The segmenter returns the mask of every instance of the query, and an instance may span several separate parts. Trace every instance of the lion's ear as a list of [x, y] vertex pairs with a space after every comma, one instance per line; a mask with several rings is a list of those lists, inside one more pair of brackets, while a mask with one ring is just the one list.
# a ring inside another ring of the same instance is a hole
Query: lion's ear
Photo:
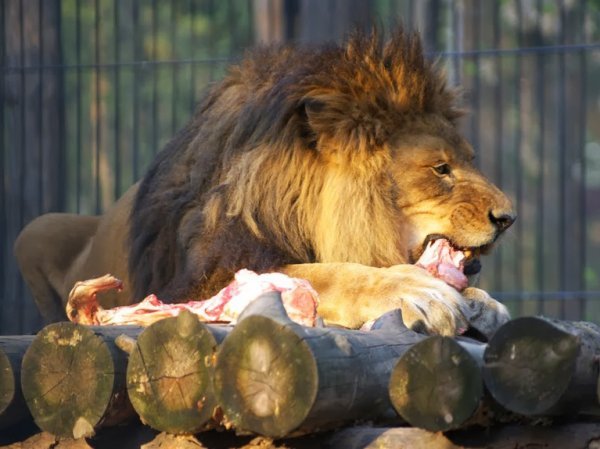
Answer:
[[387, 138], [388, 134], [384, 116], [372, 105], [348, 101], [343, 96], [331, 96], [325, 100], [310, 98], [303, 101], [300, 106], [299, 113], [302, 123], [302, 136], [310, 148], [317, 148], [317, 142], [323, 137], [335, 140], [337, 144], [336, 147], [362, 151], [373, 150], [380, 147]]

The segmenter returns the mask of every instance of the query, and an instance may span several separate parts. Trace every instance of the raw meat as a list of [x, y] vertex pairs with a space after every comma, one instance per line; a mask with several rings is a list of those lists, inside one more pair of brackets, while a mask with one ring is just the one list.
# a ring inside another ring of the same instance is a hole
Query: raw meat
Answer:
[[449, 241], [445, 239], [436, 239], [428, 243], [426, 249], [415, 264], [424, 268], [433, 275], [441, 279], [459, 291], [461, 291], [468, 286], [468, 280], [464, 273], [464, 266], [465, 256], [464, 252], [453, 247]]
[[249, 270], [240, 270], [235, 275], [235, 280], [210, 299], [197, 301], [193, 300], [184, 303], [164, 304], [153, 293], [137, 304], [109, 309], [104, 309], [98, 304], [97, 293], [108, 290], [122, 288], [122, 281], [108, 274], [101, 277], [76, 283], [69, 295], [66, 311], [70, 320], [77, 323], [92, 325], [122, 325], [129, 324], [147, 326], [158, 320], [176, 315], [183, 310], [189, 310], [205, 322], [218, 322], [235, 323], [242, 310], [251, 302], [263, 293], [274, 291], [281, 291], [283, 304], [291, 320], [306, 326], [315, 326], [317, 319], [318, 296], [308, 281], [289, 277], [281, 273], [273, 273], [257, 274]]

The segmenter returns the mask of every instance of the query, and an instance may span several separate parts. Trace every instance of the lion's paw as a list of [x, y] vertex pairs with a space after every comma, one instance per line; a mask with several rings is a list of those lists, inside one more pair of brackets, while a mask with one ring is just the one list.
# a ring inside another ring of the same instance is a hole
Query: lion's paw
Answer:
[[397, 265], [386, 270], [396, 275], [394, 291], [387, 291], [387, 301], [383, 302], [384, 307], [390, 308], [394, 307], [402, 309], [403, 320], [406, 326], [412, 329], [432, 334], [447, 335], [459, 335], [463, 333], [469, 328], [474, 328], [488, 339], [502, 325], [511, 318], [506, 307], [494, 299], [486, 291], [473, 287], [469, 287], [460, 292], [421, 268], [413, 265]]
[[385, 293], [386, 300], [380, 303], [389, 310], [396, 308], [401, 308], [403, 319], [406, 326], [412, 329], [432, 334], [447, 335], [451, 336], [463, 333], [468, 328], [468, 321], [463, 311], [467, 309], [464, 298], [458, 291], [441, 280], [434, 277], [425, 270], [414, 265], [399, 265], [387, 269], [388, 275], [393, 275], [390, 281], [394, 283], [394, 289]]
[[471, 326], [484, 335], [489, 339], [498, 328], [511, 319], [507, 308], [501, 303], [494, 299], [486, 291], [473, 287], [469, 287], [461, 292], [466, 301], [463, 302], [463, 307], [462, 311]]

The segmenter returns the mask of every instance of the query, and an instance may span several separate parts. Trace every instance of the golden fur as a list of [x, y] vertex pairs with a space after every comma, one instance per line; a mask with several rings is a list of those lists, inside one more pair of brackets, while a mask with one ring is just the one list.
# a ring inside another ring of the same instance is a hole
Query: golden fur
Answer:
[[[189, 124], [160, 153], [143, 179], [116, 206], [82, 235], [88, 242], [86, 252], [61, 264], [67, 267], [61, 282], [50, 281], [31, 267], [40, 265], [30, 255], [33, 239], [38, 246], [44, 217], [24, 231], [17, 244], [17, 255], [28, 283], [39, 292], [35, 297], [42, 309], [55, 309], [49, 316], [60, 314], [70, 280], [98, 276], [114, 268], [131, 288], [122, 297], [106, 296], [105, 305], [133, 302], [152, 292], [171, 302], [209, 296], [225, 285], [237, 269], [278, 270], [313, 281], [321, 296], [320, 313], [330, 322], [356, 327], [391, 308], [402, 308], [406, 323], [449, 335], [466, 325], [475, 307], [490, 329], [507, 318], [506, 310], [482, 292], [461, 294], [413, 264], [429, 238], [442, 234], [458, 247], [486, 250], [515, 219], [510, 201], [473, 166], [473, 148], [460, 135], [455, 122], [461, 113], [441, 71], [424, 58], [418, 36], [397, 30], [385, 45], [376, 34], [352, 36], [344, 45], [307, 49], [292, 47], [256, 49], [206, 94]], [[106, 252], [110, 240], [109, 258], [120, 262], [99, 264], [95, 251]], [[67, 233], [71, 216], [65, 216], [64, 228]]]

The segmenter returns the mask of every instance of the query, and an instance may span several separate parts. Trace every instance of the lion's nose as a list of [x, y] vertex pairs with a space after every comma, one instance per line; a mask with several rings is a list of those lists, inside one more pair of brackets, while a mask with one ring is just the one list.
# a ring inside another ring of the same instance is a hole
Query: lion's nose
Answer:
[[495, 225], [499, 233], [501, 233], [508, 229], [514, 222], [516, 220], [516, 216], [513, 212], [499, 211], [495, 211], [493, 210], [489, 212], [489, 218], [491, 222]]

